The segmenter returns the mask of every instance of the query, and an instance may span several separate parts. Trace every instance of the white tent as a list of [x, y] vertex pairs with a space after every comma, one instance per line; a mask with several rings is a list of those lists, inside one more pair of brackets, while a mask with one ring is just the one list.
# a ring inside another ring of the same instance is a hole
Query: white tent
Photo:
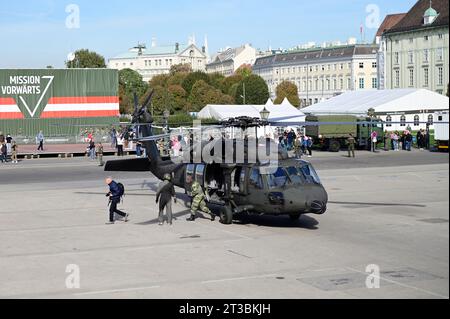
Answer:
[[300, 126], [305, 120], [305, 114], [291, 104], [286, 98], [281, 105], [274, 105], [270, 98], [265, 105], [208, 105], [198, 113], [198, 119], [208, 119], [225, 120], [232, 118], [243, 116], [247, 116], [256, 118], [260, 118], [260, 112], [265, 108], [270, 112], [269, 119], [279, 122], [298, 123]]
[[418, 112], [424, 110], [445, 110], [449, 108], [449, 98], [431, 91], [423, 89], [396, 89], [394, 90], [367, 90], [351, 91], [317, 104], [302, 109], [303, 113], [320, 115], [321, 114], [358, 114], [365, 115], [371, 108], [375, 109], [376, 113], [413, 112]]
[[[376, 114], [384, 121], [401, 122], [428, 122], [435, 111], [449, 110], [449, 98], [440, 94], [424, 89], [395, 89], [393, 90], [363, 90], [347, 92], [341, 95], [303, 109], [302, 110], [305, 114], [323, 115], [344, 114], [367, 115], [369, 109], [374, 109]], [[402, 129], [408, 124], [393, 124], [387, 129]], [[416, 125], [408, 125], [415, 129], [425, 128], [426, 124], [420, 123]]]

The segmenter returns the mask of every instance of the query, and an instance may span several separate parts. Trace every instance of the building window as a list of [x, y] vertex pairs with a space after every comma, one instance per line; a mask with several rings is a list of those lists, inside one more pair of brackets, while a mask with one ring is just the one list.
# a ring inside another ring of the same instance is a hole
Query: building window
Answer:
[[400, 125], [401, 127], [405, 127], [406, 125], [406, 116], [404, 115], [403, 114], [400, 118]]
[[443, 67], [438, 67], [438, 85], [441, 85], [439, 86], [443, 85]]
[[377, 89], [378, 87], [378, 79], [376, 78], [372, 78], [372, 87], [373, 89]]
[[344, 90], [344, 81], [341, 77], [340, 82], [340, 89], [343, 90]]
[[429, 49], [424, 49], [423, 54], [424, 59], [423, 57], [423, 59], [424, 63], [428, 63], [429, 61]]
[[363, 78], [359, 78], [359, 87], [360, 89], [364, 89], [365, 87], [365, 79]]
[[327, 86], [327, 90], [330, 90], [330, 80], [328, 79], [326, 80]]
[[414, 126], [419, 126], [420, 124], [420, 119], [419, 115], [415, 115], [414, 118]]
[[443, 61], [444, 55], [444, 49], [442, 48], [438, 48], [436, 51], [436, 55], [437, 61]]
[[427, 34], [425, 37], [424, 35], [424, 40], [427, 41], [429, 40], [429, 36]]
[[395, 86], [398, 87], [400, 86], [400, 72], [399, 70], [395, 70]]
[[400, 59], [399, 52], [395, 52], [394, 55], [394, 60], [395, 64], [396, 64], [398, 65], [400, 61]]
[[364, 63], [362, 62], [359, 63], [359, 68], [362, 69], [364, 68]]
[[409, 69], [409, 86], [414, 86], [414, 69]]
[[372, 68], [377, 68], [377, 62], [372, 62]]
[[409, 64], [413, 64], [414, 62], [414, 53], [413, 51], [409, 51], [408, 54], [408, 62]]
[[392, 118], [389, 114], [386, 118], [386, 127], [392, 127], [392, 122], [391, 124], [392, 120]]
[[429, 70], [428, 68], [424, 68], [424, 86], [427, 86], [425, 87], [429, 86]]
[[438, 39], [443, 39], [443, 34], [438, 34]]
[[434, 117], [431, 113], [428, 117], [428, 123], [429, 125], [433, 125], [434, 123]]
[[343, 70], [344, 69], [344, 65], [342, 62], [340, 65], [340, 69]]
[[411, 37], [409, 40], [410, 43], [413, 43], [414, 41], [413, 37], [412, 39]]
[[351, 78], [348, 78], [347, 81], [347, 89], [350, 90], [352, 89], [352, 84], [351, 86], [352, 82], [351, 84]]

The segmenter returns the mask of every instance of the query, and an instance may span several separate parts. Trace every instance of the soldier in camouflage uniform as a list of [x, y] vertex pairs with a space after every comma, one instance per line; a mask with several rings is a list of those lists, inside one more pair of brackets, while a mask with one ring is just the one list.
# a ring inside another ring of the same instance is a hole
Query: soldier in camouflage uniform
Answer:
[[201, 186], [198, 182], [194, 182], [192, 186], [192, 196], [193, 198], [191, 208], [191, 214], [190, 218], [186, 219], [189, 221], [194, 221], [196, 218], [196, 214], [199, 209], [201, 212], [209, 214], [211, 217], [211, 221], [215, 221], [215, 216], [209, 209], [206, 204], [206, 197]]

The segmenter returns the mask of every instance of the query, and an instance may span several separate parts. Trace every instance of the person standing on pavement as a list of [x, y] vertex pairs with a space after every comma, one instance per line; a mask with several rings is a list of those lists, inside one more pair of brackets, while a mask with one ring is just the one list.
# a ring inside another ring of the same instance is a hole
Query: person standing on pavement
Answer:
[[100, 143], [102, 142], [98, 143], [97, 148], [97, 154], [99, 161], [99, 166], [102, 167], [104, 166], [103, 156], [104, 150], [102, 143]]
[[6, 143], [4, 142], [0, 144], [0, 159], [2, 163], [5, 162], [6, 164], [7, 160], [7, 150]]
[[348, 150], [348, 155], [349, 159], [351, 157], [355, 158], [355, 147], [356, 141], [352, 134], [350, 132], [348, 139], [347, 138]]
[[167, 219], [167, 223], [172, 226], [172, 221], [173, 217], [172, 212], [172, 197], [175, 204], [177, 200], [174, 185], [171, 181], [171, 174], [164, 174], [164, 181], [160, 183], [160, 184], [157, 190], [156, 197], [156, 203], [159, 204], [159, 225], [162, 226], [164, 222], [164, 209], [166, 209]]
[[413, 139], [412, 135], [408, 130], [405, 134], [406, 151], [410, 152], [411, 150]]
[[313, 139], [312, 137], [308, 137], [307, 139], [307, 143], [308, 157], [311, 158], [312, 156]]
[[384, 150], [388, 152], [391, 147], [391, 135], [386, 129], [384, 137]]
[[119, 132], [117, 135], [117, 155], [119, 156], [123, 156], [124, 154], [123, 149], [124, 145], [124, 141], [121, 134]]
[[11, 155], [13, 165], [18, 163], [18, 146], [15, 141], [12, 141], [11, 150]]
[[38, 150], [44, 151], [44, 136], [42, 131], [41, 131], [37, 134], [36, 139], [36, 140], [39, 145], [37, 150], [40, 151]]
[[110, 201], [109, 204], [110, 208], [109, 209], [109, 222], [105, 223], [108, 225], [114, 224], [115, 222], [115, 214], [117, 214], [122, 217], [123, 217], [125, 222], [129, 221], [128, 220], [129, 214], [123, 212], [117, 209], [117, 206], [120, 202], [123, 195], [123, 191], [119, 185], [119, 184], [114, 181], [111, 177], [108, 177], [105, 181], [106, 183], [109, 187], [109, 193], [106, 194], [107, 198], [108, 196]]
[[12, 138], [10, 134], [7, 134], [6, 138], [7, 154], [11, 154], [11, 149], [12, 143], [11, 145], [12, 139]]
[[296, 138], [294, 142], [294, 146], [295, 156], [297, 159], [301, 159], [302, 155], [302, 148], [301, 150], [302, 144], [302, 139], [300, 133]]
[[93, 139], [91, 139], [89, 143], [89, 153], [90, 159], [94, 161], [95, 159], [96, 152], [96, 148], [95, 143]]

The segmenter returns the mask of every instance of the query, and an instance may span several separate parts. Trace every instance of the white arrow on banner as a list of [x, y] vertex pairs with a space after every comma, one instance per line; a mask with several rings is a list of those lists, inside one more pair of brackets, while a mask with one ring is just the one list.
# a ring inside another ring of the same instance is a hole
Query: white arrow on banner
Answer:
[[20, 99], [26, 108], [29, 113], [31, 117], [34, 117], [42, 101], [50, 86], [54, 79], [54, 76], [44, 76], [41, 78], [46, 79], [50, 79], [46, 87], [37, 103], [32, 112], [25, 101], [22, 96], [19, 96]]

